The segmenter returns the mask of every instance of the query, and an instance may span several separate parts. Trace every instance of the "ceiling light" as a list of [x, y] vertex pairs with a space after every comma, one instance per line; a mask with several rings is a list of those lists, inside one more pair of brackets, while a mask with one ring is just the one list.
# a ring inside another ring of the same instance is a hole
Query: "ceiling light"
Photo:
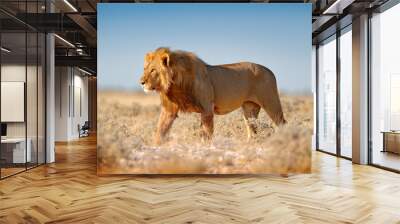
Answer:
[[83, 49], [79, 48], [77, 48], [76, 51], [78, 55], [83, 55], [84, 54]]
[[1, 51], [3, 51], [7, 53], [10, 53], [12, 51], [4, 47], [1, 47]]
[[337, 0], [327, 8], [322, 14], [342, 14], [344, 9], [346, 8], [354, 2], [356, 0]]
[[74, 45], [70, 42], [60, 36], [56, 34], [53, 35], [68, 45], [73, 48], [75, 48], [75, 45]]
[[64, 0], [64, 3], [68, 5], [74, 12], [78, 12], [78, 11], [68, 0]]
[[89, 72], [78, 67], [78, 71], [79, 70], [84, 73], [90, 76], [91, 76], [93, 75]]

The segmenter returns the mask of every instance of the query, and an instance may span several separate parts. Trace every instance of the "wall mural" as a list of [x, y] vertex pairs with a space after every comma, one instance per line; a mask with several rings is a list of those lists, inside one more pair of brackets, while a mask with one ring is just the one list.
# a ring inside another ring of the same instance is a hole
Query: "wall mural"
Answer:
[[98, 175], [119, 174], [258, 174], [273, 173], [282, 174], [310, 172], [311, 152], [311, 136], [313, 132], [313, 98], [311, 92], [311, 5], [306, 4], [114, 4], [98, 4], [98, 11], [98, 171]]

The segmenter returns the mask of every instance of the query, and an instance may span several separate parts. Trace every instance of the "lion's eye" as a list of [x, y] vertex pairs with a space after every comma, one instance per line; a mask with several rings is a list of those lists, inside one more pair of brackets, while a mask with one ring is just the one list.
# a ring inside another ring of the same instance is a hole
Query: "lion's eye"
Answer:
[[150, 73], [153, 73], [155, 70], [156, 69], [152, 69]]

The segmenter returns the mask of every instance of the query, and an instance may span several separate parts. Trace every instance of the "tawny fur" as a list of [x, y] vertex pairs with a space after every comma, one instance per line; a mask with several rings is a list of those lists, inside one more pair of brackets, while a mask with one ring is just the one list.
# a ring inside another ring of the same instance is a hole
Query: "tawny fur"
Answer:
[[244, 118], [247, 128], [249, 138], [256, 133], [256, 127], [253, 121], [257, 119], [260, 108], [264, 109], [277, 126], [286, 123], [282, 110], [275, 77], [271, 71], [262, 65], [248, 62], [220, 65], [208, 65], [192, 53], [183, 51], [172, 51], [167, 48], [159, 48], [145, 55], [144, 72], [140, 82], [145, 90], [154, 90], [159, 92], [162, 106], [160, 117], [155, 138], [156, 143], [160, 143], [168, 132], [179, 111], [186, 112], [195, 112], [201, 114], [201, 122], [204, 138], [211, 139], [213, 132], [213, 118], [214, 114], [225, 114], [242, 107]]

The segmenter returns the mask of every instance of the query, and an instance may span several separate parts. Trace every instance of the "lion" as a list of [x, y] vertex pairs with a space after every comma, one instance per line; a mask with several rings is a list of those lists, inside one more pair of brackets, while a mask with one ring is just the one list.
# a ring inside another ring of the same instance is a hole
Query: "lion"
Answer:
[[275, 76], [272, 71], [261, 65], [249, 62], [243, 62], [219, 65], [209, 65], [202, 60], [193, 53], [179, 50], [173, 51], [165, 47], [161, 47], [152, 52], [146, 53], [144, 61], [144, 71], [140, 81], [145, 92], [154, 91], [159, 92], [161, 103], [161, 110], [155, 136], [155, 143], [159, 144], [163, 141], [179, 112], [193, 112], [201, 114], [202, 139], [211, 139], [214, 131], [213, 114], [222, 115], [233, 111], [240, 107], [242, 108], [244, 121], [247, 129], [247, 139], [250, 140], [257, 132], [257, 128], [254, 122], [258, 116], [260, 108], [264, 109], [273, 122], [278, 126], [286, 123], [282, 109]]

